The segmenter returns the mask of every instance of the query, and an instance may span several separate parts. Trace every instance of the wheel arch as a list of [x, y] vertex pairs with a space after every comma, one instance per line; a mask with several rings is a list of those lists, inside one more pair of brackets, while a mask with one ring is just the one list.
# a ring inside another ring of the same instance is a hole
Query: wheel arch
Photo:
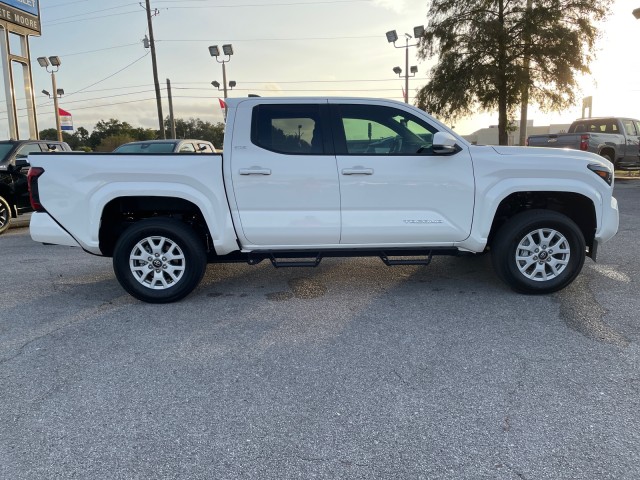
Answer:
[[617, 161], [617, 157], [615, 148], [614, 147], [605, 145], [601, 147], [599, 151], [599, 155], [603, 157], [608, 156], [611, 160], [614, 165]]
[[104, 207], [102, 211], [99, 233], [99, 247], [102, 254], [109, 257], [113, 255], [115, 245], [121, 235], [127, 228], [141, 220], [152, 218], [171, 218], [179, 220], [192, 228], [203, 243], [208, 253], [215, 253], [211, 232], [201, 209], [193, 202], [179, 197], [163, 196], [122, 196], [110, 200]]
[[597, 227], [597, 218], [595, 206], [592, 200], [583, 194], [572, 192], [542, 191], [523, 191], [510, 194], [500, 202], [496, 210], [488, 237], [488, 246], [493, 241], [497, 232], [506, 221], [525, 210], [541, 209], [553, 211], [564, 214], [576, 223], [582, 232], [590, 255], [593, 250], [594, 240]]

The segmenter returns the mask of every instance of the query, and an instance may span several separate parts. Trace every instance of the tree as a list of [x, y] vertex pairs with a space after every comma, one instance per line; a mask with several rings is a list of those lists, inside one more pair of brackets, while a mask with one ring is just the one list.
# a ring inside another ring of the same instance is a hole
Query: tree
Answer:
[[143, 128], [141, 127], [135, 128], [127, 122], [122, 122], [116, 119], [111, 119], [107, 121], [102, 120], [97, 123], [89, 138], [88, 143], [95, 151], [107, 137], [129, 137], [133, 141], [140, 140], [140, 141], [158, 139], [158, 131], [150, 128]]
[[561, 110], [575, 103], [576, 75], [590, 73], [589, 64], [594, 59], [593, 48], [598, 35], [596, 24], [605, 17], [612, 0], [465, 0], [432, 0], [428, 14], [430, 20], [419, 47], [419, 58], [426, 59], [437, 56], [437, 64], [431, 69], [428, 82], [417, 94], [417, 105], [434, 114], [450, 119], [470, 114], [478, 109], [487, 111], [497, 108], [499, 116], [499, 143], [505, 146], [508, 142], [509, 117], [523, 98], [536, 103], [544, 110]]
[[[198, 118], [191, 118], [187, 120], [179, 119], [175, 119], [176, 129], [176, 136], [180, 139], [197, 139], [210, 141], [218, 149], [222, 148], [224, 137], [224, 124], [220, 122], [215, 125], [209, 122], [203, 121]], [[165, 120], [165, 127], [168, 132], [171, 132], [169, 116]]]
[[100, 152], [111, 152], [120, 145], [134, 141], [134, 138], [126, 134], [117, 134], [108, 136], [101, 140], [100, 144], [95, 148], [95, 151]]

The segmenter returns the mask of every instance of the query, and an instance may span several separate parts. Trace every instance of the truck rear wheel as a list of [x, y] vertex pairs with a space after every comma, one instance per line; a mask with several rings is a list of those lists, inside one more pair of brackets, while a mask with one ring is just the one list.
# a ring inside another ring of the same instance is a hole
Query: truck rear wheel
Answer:
[[617, 166], [614, 161], [613, 154], [612, 154], [608, 152], [604, 152], [600, 154], [603, 158], [611, 163], [614, 168], [617, 167]]
[[516, 215], [505, 223], [498, 232], [491, 246], [492, 261], [497, 275], [514, 290], [523, 293], [545, 294], [557, 291], [565, 287], [573, 281], [582, 269], [585, 258], [585, 239], [579, 227], [568, 217], [557, 212], [544, 210], [530, 210]]
[[8, 202], [0, 195], [0, 234], [4, 233], [9, 228], [12, 215], [11, 212], [11, 208]]
[[150, 303], [168, 303], [182, 299], [194, 290], [204, 275], [206, 268], [206, 255], [203, 244], [192, 229], [178, 220], [158, 218], [140, 221], [127, 229], [116, 242], [113, 258], [113, 266], [116, 277], [123, 288], [137, 299]]

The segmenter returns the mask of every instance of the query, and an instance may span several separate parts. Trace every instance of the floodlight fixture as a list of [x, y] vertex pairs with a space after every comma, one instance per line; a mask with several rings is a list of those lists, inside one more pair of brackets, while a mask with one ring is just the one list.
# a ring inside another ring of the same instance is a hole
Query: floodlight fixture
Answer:
[[45, 95], [49, 97], [50, 97], [50, 93], [46, 90], [45, 91], [43, 88], [42, 93]]
[[45, 57], [38, 57], [37, 60], [40, 66], [45, 68], [49, 66], [49, 62], [47, 58]]
[[234, 54], [232, 44], [226, 44], [222, 46], [222, 47], [224, 55], [229, 56], [233, 55]]
[[216, 81], [212, 81], [211, 83], [215, 88], [219, 88], [220, 87], [220, 83]]
[[64, 89], [59, 88], [58, 90], [57, 88], [57, 95], [59, 96], [63, 96], [65, 92], [64, 93]]
[[416, 74], [418, 71], [418, 67], [416, 66], [411, 66], [410, 71], [412, 74]]
[[217, 57], [220, 55], [220, 51], [218, 45], [212, 45], [214, 46], [209, 46], [209, 52], [212, 57]]
[[393, 68], [393, 72], [399, 75], [402, 73], [402, 69], [398, 66], [397, 66]]
[[389, 31], [386, 33], [386, 37], [389, 43], [393, 43], [398, 40], [398, 36], [396, 30], [391, 30], [393, 31]]
[[233, 80], [229, 82], [229, 86], [232, 88], [233, 88], [237, 85], [236, 81], [233, 81]]
[[414, 38], [419, 39], [423, 37], [425, 32], [425, 29], [423, 25], [419, 25], [419, 26], [414, 27]]
[[62, 64], [61, 63], [60, 57], [56, 56], [51, 56], [50, 55], [49, 60], [52, 66], [57, 67], [58, 67]]

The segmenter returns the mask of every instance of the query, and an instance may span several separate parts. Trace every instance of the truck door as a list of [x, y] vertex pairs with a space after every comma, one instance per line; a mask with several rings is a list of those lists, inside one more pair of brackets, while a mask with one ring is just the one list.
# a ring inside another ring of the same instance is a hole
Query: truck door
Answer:
[[431, 146], [437, 127], [409, 112], [393, 106], [354, 104], [331, 105], [342, 203], [341, 244], [446, 245], [466, 239], [470, 233], [474, 203], [474, 180], [470, 155], [466, 149], [449, 156], [435, 155]]
[[340, 228], [340, 195], [336, 162], [327, 121], [322, 119], [328, 116], [326, 101], [322, 102], [266, 104], [248, 107], [239, 106], [234, 125], [232, 151], [223, 153], [231, 156], [230, 164], [234, 203], [232, 210], [241, 226], [239, 233], [250, 244], [260, 246], [314, 246], [339, 244]]

